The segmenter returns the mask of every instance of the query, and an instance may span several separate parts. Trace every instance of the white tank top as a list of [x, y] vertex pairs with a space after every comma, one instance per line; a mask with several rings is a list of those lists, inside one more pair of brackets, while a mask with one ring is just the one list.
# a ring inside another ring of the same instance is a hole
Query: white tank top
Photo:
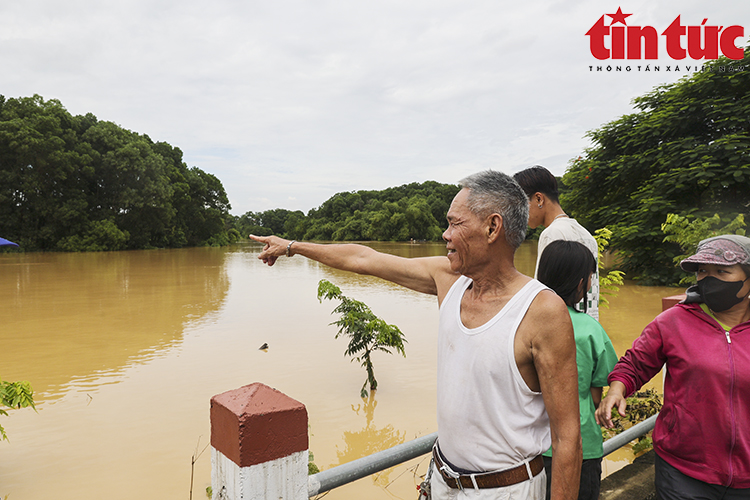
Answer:
[[447, 460], [457, 467], [473, 471], [494, 471], [514, 467], [546, 451], [551, 445], [549, 421], [541, 394], [528, 388], [519, 371], [514, 356], [514, 340], [517, 329], [531, 303], [539, 292], [547, 288], [536, 280], [532, 280], [513, 296], [497, 315], [480, 327], [469, 329], [462, 324], [460, 306], [463, 295], [473, 280], [462, 275], [451, 288], [440, 307], [439, 333], [438, 337], [437, 404], [438, 438], [440, 449]]

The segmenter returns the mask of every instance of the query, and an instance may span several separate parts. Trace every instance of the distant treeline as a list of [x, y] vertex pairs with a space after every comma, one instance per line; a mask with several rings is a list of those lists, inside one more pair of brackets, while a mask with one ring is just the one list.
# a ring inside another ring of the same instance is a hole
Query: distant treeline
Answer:
[[[0, 235], [17, 242], [26, 250], [105, 250], [226, 244], [251, 234], [275, 234], [296, 240], [375, 241], [441, 240], [446, 214], [459, 186], [429, 181], [374, 191], [340, 192], [307, 213], [278, 209], [230, 216], [228, 199], [219, 179], [196, 168], [188, 168], [179, 149], [88, 115], [72, 117], [57, 100], [44, 101], [41, 97], [6, 99], [0, 95]], [[702, 226], [715, 219], [717, 231], [736, 223], [741, 235], [750, 212], [750, 45], [743, 60], [716, 59], [705, 63], [702, 70], [669, 85], [660, 86], [633, 101], [636, 110], [587, 133], [593, 144], [569, 163], [560, 184], [560, 206], [592, 233], [604, 227], [612, 232], [611, 249], [617, 251], [622, 270], [645, 284], [673, 285], [685, 277], [673, 260], [687, 251], [666, 236], [662, 226], [677, 219], [689, 228]], [[527, 235], [533, 239], [539, 228]]]
[[249, 212], [235, 219], [234, 226], [244, 238], [247, 234], [264, 235], [274, 234], [298, 240], [369, 241], [407, 241], [412, 240], [439, 241], [445, 226], [445, 217], [452, 200], [460, 189], [458, 185], [444, 184], [433, 181], [427, 181], [422, 183], [413, 183], [378, 191], [362, 191], [338, 193], [322, 204], [319, 208], [310, 210], [307, 215], [300, 211], [277, 209], [260, 212]]
[[182, 160], [182, 151], [164, 142], [154, 142], [147, 136], [126, 130], [111, 122], [100, 121], [92, 114], [73, 116], [55, 99], [45, 101], [41, 96], [7, 99], [0, 94], [0, 234], [17, 242], [26, 250], [87, 251], [176, 247], [226, 244], [239, 238], [239, 234], [231, 228], [230, 206], [224, 189], [218, 178], [197, 168], [189, 168]]

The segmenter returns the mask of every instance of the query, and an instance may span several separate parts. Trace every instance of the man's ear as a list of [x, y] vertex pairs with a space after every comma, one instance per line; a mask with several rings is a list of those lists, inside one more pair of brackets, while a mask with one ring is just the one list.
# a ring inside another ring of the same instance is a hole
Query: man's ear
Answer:
[[532, 195], [532, 198], [535, 204], [540, 208], [542, 208], [546, 200], [546, 196], [542, 193], [541, 192], [537, 192]]
[[502, 228], [503, 228], [503, 220], [501, 215], [495, 213], [489, 216], [487, 226], [487, 236], [490, 243], [494, 242], [498, 238]]

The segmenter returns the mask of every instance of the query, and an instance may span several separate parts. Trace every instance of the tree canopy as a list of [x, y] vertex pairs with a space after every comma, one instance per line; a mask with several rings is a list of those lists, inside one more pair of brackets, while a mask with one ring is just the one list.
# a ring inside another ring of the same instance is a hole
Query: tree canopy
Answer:
[[8, 99], [0, 95], [0, 234], [10, 236], [26, 250], [88, 251], [193, 246], [229, 243], [239, 235], [227, 229], [229, 202], [220, 180], [196, 167], [190, 168], [182, 161], [182, 151], [164, 142], [154, 142], [148, 136], [126, 130], [111, 122], [98, 120], [93, 114], [73, 116], [55, 99], [45, 101], [41, 96]]
[[249, 212], [236, 219], [235, 226], [243, 236], [249, 234], [264, 235], [275, 234], [298, 240], [369, 241], [403, 241], [416, 240], [435, 241], [440, 240], [444, 227], [444, 220], [452, 199], [460, 189], [458, 185], [444, 184], [433, 181], [413, 183], [378, 191], [363, 191], [337, 193], [317, 208], [309, 211], [307, 215], [300, 211], [291, 211], [283, 209], [275, 209], [257, 213]]
[[671, 260], [682, 252], [677, 244], [664, 241], [665, 236], [660, 227], [670, 213], [690, 218], [718, 215], [727, 223], [740, 214], [747, 214], [750, 206], [750, 50], [746, 49], [744, 60], [721, 59], [705, 63], [703, 70], [670, 85], [661, 86], [633, 101], [638, 112], [623, 116], [589, 133], [594, 145], [571, 163], [563, 179], [568, 190], [560, 196], [563, 207], [589, 229], [608, 227], [613, 233], [612, 246], [621, 252], [623, 270], [647, 284], [675, 284], [682, 274]]

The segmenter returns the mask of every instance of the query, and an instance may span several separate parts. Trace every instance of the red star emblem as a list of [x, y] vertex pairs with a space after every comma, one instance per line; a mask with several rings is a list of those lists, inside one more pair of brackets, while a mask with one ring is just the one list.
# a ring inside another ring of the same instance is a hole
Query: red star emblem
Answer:
[[624, 25], [627, 25], [625, 18], [630, 16], [633, 14], [624, 14], [621, 9], [621, 7], [618, 7], [618, 9], [616, 13], [612, 14], [605, 14], [613, 19], [611, 25], [614, 25], [616, 23], [620, 22]]

